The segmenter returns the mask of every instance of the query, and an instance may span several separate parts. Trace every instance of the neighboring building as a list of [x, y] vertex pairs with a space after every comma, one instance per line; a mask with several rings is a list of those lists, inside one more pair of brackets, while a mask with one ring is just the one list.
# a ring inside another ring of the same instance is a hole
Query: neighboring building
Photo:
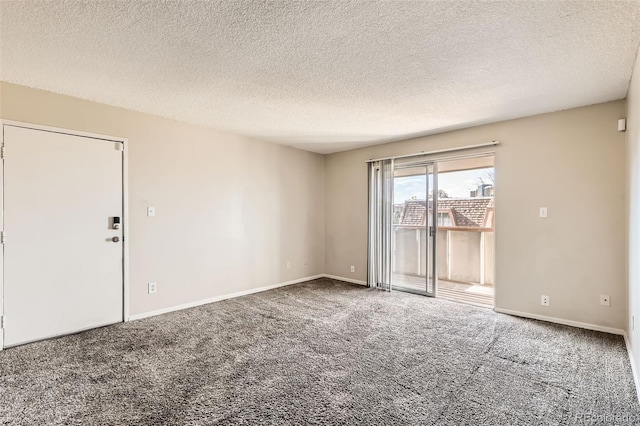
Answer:
[[478, 189], [470, 191], [470, 197], [474, 198], [477, 197], [492, 197], [494, 194], [494, 189], [493, 185], [489, 184], [481, 184], [476, 188]]
[[[477, 197], [475, 198], [443, 198], [438, 200], [438, 226], [442, 227], [461, 228], [488, 228], [493, 229], [494, 223], [494, 201], [493, 197]], [[399, 226], [408, 227], [424, 227], [427, 222], [427, 201], [428, 203], [429, 214], [432, 210], [432, 200], [408, 200], [403, 204], [398, 204], [394, 205], [394, 224]]]

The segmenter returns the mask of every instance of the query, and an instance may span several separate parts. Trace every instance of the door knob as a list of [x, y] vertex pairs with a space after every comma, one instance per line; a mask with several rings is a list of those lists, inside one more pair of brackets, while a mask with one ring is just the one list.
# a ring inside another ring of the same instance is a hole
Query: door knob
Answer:
[[120, 241], [120, 238], [117, 236], [116, 236], [112, 238], [112, 241], [116, 243]]

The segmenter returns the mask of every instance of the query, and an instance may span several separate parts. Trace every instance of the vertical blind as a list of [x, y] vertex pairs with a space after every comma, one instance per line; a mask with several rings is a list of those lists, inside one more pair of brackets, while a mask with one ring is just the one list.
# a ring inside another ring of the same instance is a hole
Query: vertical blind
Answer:
[[386, 159], [369, 163], [369, 209], [368, 232], [368, 266], [367, 283], [369, 287], [382, 289], [390, 291], [391, 287], [392, 263], [391, 258], [393, 251], [392, 227], [393, 221], [393, 159]]

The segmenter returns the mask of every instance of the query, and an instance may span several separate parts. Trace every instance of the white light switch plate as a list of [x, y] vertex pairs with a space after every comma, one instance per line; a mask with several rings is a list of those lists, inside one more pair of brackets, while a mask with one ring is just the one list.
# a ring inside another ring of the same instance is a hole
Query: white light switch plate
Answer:
[[540, 207], [539, 212], [539, 217], [542, 218], [546, 218], [547, 216], [547, 208], [545, 207]]
[[147, 216], [149, 217], [153, 217], [157, 214], [156, 213], [155, 207], [148, 207], [147, 210]]

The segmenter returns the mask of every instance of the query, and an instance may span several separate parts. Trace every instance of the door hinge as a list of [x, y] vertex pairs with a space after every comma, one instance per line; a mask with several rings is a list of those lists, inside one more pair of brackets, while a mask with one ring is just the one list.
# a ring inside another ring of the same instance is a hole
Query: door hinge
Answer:
[[5, 233], [4, 231], [0, 231], [0, 244], [5, 244]]
[[4, 329], [6, 324], [6, 317], [4, 316], [0, 316], [0, 329]]
[[5, 147], [3, 144], [0, 148], [0, 158], [3, 159], [5, 158]]

